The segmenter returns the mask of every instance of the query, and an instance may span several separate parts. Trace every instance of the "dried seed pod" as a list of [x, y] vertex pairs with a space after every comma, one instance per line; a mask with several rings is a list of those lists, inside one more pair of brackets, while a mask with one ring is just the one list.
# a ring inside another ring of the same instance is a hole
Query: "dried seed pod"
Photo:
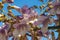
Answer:
[[9, 5], [7, 8], [8, 10], [13, 9], [16, 7]]
[[51, 5], [48, 7], [52, 9], [52, 8], [55, 6]]
[[8, 9], [8, 16], [15, 18], [16, 18], [10, 9], [9, 11]]
[[0, 10], [2, 10], [2, 9], [4, 5], [4, 3], [3, 5], [1, 1], [0, 3]]
[[4, 21], [6, 18], [4, 14], [0, 14], [0, 21]]

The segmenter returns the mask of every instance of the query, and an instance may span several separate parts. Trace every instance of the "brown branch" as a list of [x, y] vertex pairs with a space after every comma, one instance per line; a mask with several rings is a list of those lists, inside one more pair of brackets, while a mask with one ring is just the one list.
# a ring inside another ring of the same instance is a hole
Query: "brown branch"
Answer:
[[50, 26], [52, 27], [48, 27], [48, 29], [60, 29], [60, 26]]

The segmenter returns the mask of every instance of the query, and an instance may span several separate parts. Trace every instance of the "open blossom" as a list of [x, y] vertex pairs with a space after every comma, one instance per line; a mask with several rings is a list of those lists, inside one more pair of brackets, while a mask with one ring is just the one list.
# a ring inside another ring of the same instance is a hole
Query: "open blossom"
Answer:
[[[45, 37], [49, 39], [49, 36], [50, 32], [48, 31], [45, 33], [42, 32], [42, 30], [37, 30], [37, 37], [39, 37], [38, 40], [42, 40], [41, 39], [43, 37]], [[40, 39], [39, 39], [39, 38], [40, 38]]]
[[[10, 16], [11, 17], [11, 20], [8, 19], [9, 21], [5, 22], [5, 24], [2, 27], [0, 27], [0, 40], [6, 40], [7, 36], [9, 37], [10, 36], [12, 35], [14, 37], [15, 40], [20, 40], [19, 37], [24, 36], [26, 33], [31, 31], [31, 33], [33, 37], [35, 36], [34, 32], [38, 32], [36, 33], [38, 35], [38, 40], [42, 40], [40, 39], [42, 36], [47, 37], [47, 39], [49, 34], [50, 34], [48, 30], [48, 24], [51, 23], [55, 22], [56, 24], [58, 24], [59, 20], [58, 20], [60, 18], [60, 3], [59, 3], [60, 1], [58, 0], [55, 1], [55, 3], [49, 5], [51, 5], [51, 8], [50, 7], [47, 7], [46, 12], [48, 11], [49, 14], [47, 15], [42, 14], [42, 15], [38, 15], [38, 13], [33, 8], [29, 8], [27, 5], [23, 6], [21, 9], [19, 6], [15, 6], [15, 5], [14, 6], [8, 6], [8, 10], [9, 10], [8, 12], [8, 16]], [[12, 14], [12, 11], [10, 10], [9, 9], [14, 9], [16, 10], [23, 15], [15, 16]], [[50, 17], [51, 15], [55, 15], [58, 16], [58, 19], [56, 20], [52, 18], [52, 19]], [[5, 0], [5, 2], [7, 2], [7, 3], [13, 3], [14, 2], [14, 0]], [[42, 24], [42, 26], [41, 29], [39, 30], [39, 28], [37, 28], [36, 30], [34, 29], [36, 26], [39, 26], [40, 24]], [[31, 28], [31, 25], [29, 25], [31, 23], [33, 27]], [[2, 2], [3, 4], [4, 2]], [[39, 38], [39, 36], [41, 37]], [[3, 39], [1, 39], [2, 37]], [[54, 5], [52, 6], [52, 5]], [[51, 9], [51, 8], [53, 8]], [[12, 30], [14, 30], [12, 31]], [[53, 7], [54, 6], [54, 7]], [[1, 16], [1, 15], [0, 15]], [[11, 30], [10, 30], [11, 29]], [[33, 36], [34, 35], [34, 36]], [[17, 38], [18, 38], [18, 39]], [[25, 39], [24, 40], [25, 40]]]
[[13, 0], [5, 0], [9, 3], [13, 3], [15, 1]]
[[0, 28], [0, 40], [7, 40], [7, 31], [2, 28], [1, 30]]
[[3, 23], [3, 25], [0, 29], [0, 40], [8, 40], [9, 35], [10, 36], [8, 32], [11, 26], [10, 25], [7, 21], [4, 25]]
[[33, 20], [38, 17], [38, 13], [31, 8], [29, 10], [28, 6], [24, 6], [21, 8], [17, 6], [14, 6], [15, 9], [23, 15], [23, 20], [27, 20], [27, 22]]
[[48, 23], [46, 21], [50, 22], [47, 20], [50, 19], [46, 16], [39, 16], [37, 20], [39, 20], [34, 23], [35, 25], [38, 24], [38, 25]]
[[22, 14], [31, 14], [29, 15], [33, 14], [37, 14], [36, 13], [32, 8], [28, 8], [28, 6], [24, 5], [26, 6], [24, 6], [21, 8], [17, 6], [14, 6], [15, 9]]
[[60, 8], [59, 5], [60, 7], [60, 3], [57, 3], [54, 5], [54, 9], [57, 10], [57, 8]]
[[[56, 23], [56, 25], [59, 25], [59, 18], [60, 18], [60, 8], [59, 8], [60, 7], [60, 3], [58, 3], [57, 5], [55, 5], [55, 8], [53, 8], [54, 10], [51, 11], [49, 13], [51, 14], [54, 14], [55, 15], [55, 13], [58, 18], [57, 20], [53, 19], [54, 22]], [[56, 8], [56, 9], [55, 9]]]
[[0, 33], [0, 40], [6, 40], [7, 39], [5, 33], [4, 35]]
[[38, 30], [37, 32], [38, 36], [43, 36], [43, 34], [41, 30]]
[[22, 14], [27, 14], [28, 13], [29, 15], [30, 11], [27, 5], [26, 5], [21, 8], [22, 12]]
[[20, 16], [16, 16], [18, 20], [19, 19], [22, 20], [24, 18], [23, 15], [18, 15]]
[[2, 0], [2, 3], [13, 3], [15, 1], [13, 0]]
[[39, 19], [38, 17], [37, 21], [34, 22], [34, 25], [38, 25], [43, 24], [43, 27], [42, 25], [41, 30], [42, 34], [44, 34], [49, 35], [45, 33], [48, 31], [48, 27], [49, 21], [50, 23], [49, 17], [42, 15], [43, 16], [39, 16]]
[[59, 3], [60, 3], [60, 0], [56, 0], [51, 4], [54, 6]]
[[55, 14], [57, 10], [58, 7], [59, 9], [60, 4], [60, 0], [56, 0], [51, 4], [54, 6], [53, 9], [52, 9], [48, 12], [51, 14]]
[[29, 6], [25, 6], [21, 8], [18, 6], [14, 6], [15, 9], [22, 14], [28, 14], [30, 11], [28, 7]]
[[23, 18], [30, 21], [36, 19], [38, 17], [37, 13], [33, 13], [29, 14], [25, 14], [23, 16], [25, 17]]
[[3, 30], [1, 29], [5, 30], [9, 30], [10, 27], [9, 23], [5, 22], [7, 23], [3, 23], [2, 27], [0, 27], [0, 30]]
[[60, 17], [60, 10], [59, 7], [56, 11], [56, 15], [57, 15], [59, 19]]
[[45, 16], [40, 16], [39, 19], [39, 24], [43, 24], [43, 27], [41, 29], [42, 33], [43, 33], [47, 32], [48, 28], [48, 24], [50, 20], [49, 21], [49, 17]]
[[49, 14], [51, 15], [55, 15], [59, 18], [56, 20], [52, 20], [58, 25], [60, 24], [58, 22], [60, 21], [58, 20], [60, 17], [60, 0], [57, 0], [53, 3], [51, 4], [55, 7], [49, 11]]
[[50, 9], [52, 10], [48, 11], [48, 14], [51, 15], [55, 15], [56, 14], [54, 9]]
[[13, 32], [13, 34], [16, 38], [19, 34], [23, 36], [23, 35], [27, 33], [25, 32], [28, 32], [30, 27], [29, 25], [22, 23], [23, 24], [19, 23], [16, 23], [12, 26], [15, 28], [16, 28]]
[[43, 27], [41, 29], [43, 33], [46, 33], [48, 30], [48, 25], [50, 21], [48, 17], [43, 23]]

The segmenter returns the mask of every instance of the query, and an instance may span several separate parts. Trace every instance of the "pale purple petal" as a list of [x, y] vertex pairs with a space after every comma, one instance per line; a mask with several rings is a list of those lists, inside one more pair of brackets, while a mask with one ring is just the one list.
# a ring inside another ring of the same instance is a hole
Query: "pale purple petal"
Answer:
[[13, 3], [15, 1], [13, 0], [5, 0], [9, 3]]
[[41, 30], [38, 30], [37, 32], [38, 36], [43, 36], [43, 34]]
[[22, 20], [24, 18], [21, 14], [20, 16], [17, 16], [17, 20], [18, 19]]
[[58, 8], [56, 13], [57, 13], [58, 18], [60, 18], [60, 9]]
[[39, 16], [37, 21], [34, 22], [34, 25], [38, 25], [43, 24], [44, 25], [48, 23], [50, 21], [48, 17], [46, 16]]

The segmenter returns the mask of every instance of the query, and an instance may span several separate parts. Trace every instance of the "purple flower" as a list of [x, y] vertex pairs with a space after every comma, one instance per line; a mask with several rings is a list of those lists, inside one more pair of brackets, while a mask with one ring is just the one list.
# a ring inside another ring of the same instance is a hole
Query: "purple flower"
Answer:
[[13, 0], [5, 0], [9, 3], [13, 3], [15, 1]]
[[59, 19], [60, 17], [60, 8], [57, 8], [56, 13], [56, 14], [58, 17]]
[[3, 34], [5, 34], [5, 30], [4, 29], [0, 29], [0, 33]]
[[39, 16], [37, 20], [37, 21], [34, 22], [34, 25], [38, 25], [42, 24], [45, 25], [50, 21], [48, 16], [42, 16], [44, 15], [40, 16]]
[[23, 14], [28, 13], [29, 10], [27, 5], [26, 5], [22, 7], [22, 12]]
[[18, 23], [14, 24], [13, 27], [17, 28], [13, 31], [13, 34], [16, 38], [19, 34], [22, 35], [26, 34], [26, 31], [27, 33], [30, 29], [30, 26], [26, 24], [22, 23], [24, 24]]
[[9, 27], [9, 25], [7, 24], [3, 26], [3, 29], [6, 29], [6, 31]]
[[39, 36], [43, 36], [43, 34], [41, 30], [38, 30], [37, 33]]
[[48, 31], [44, 34], [49, 35], [51, 33]]
[[21, 15], [18, 15], [20, 16], [17, 16], [17, 19], [23, 20], [21, 19], [25, 18]]

